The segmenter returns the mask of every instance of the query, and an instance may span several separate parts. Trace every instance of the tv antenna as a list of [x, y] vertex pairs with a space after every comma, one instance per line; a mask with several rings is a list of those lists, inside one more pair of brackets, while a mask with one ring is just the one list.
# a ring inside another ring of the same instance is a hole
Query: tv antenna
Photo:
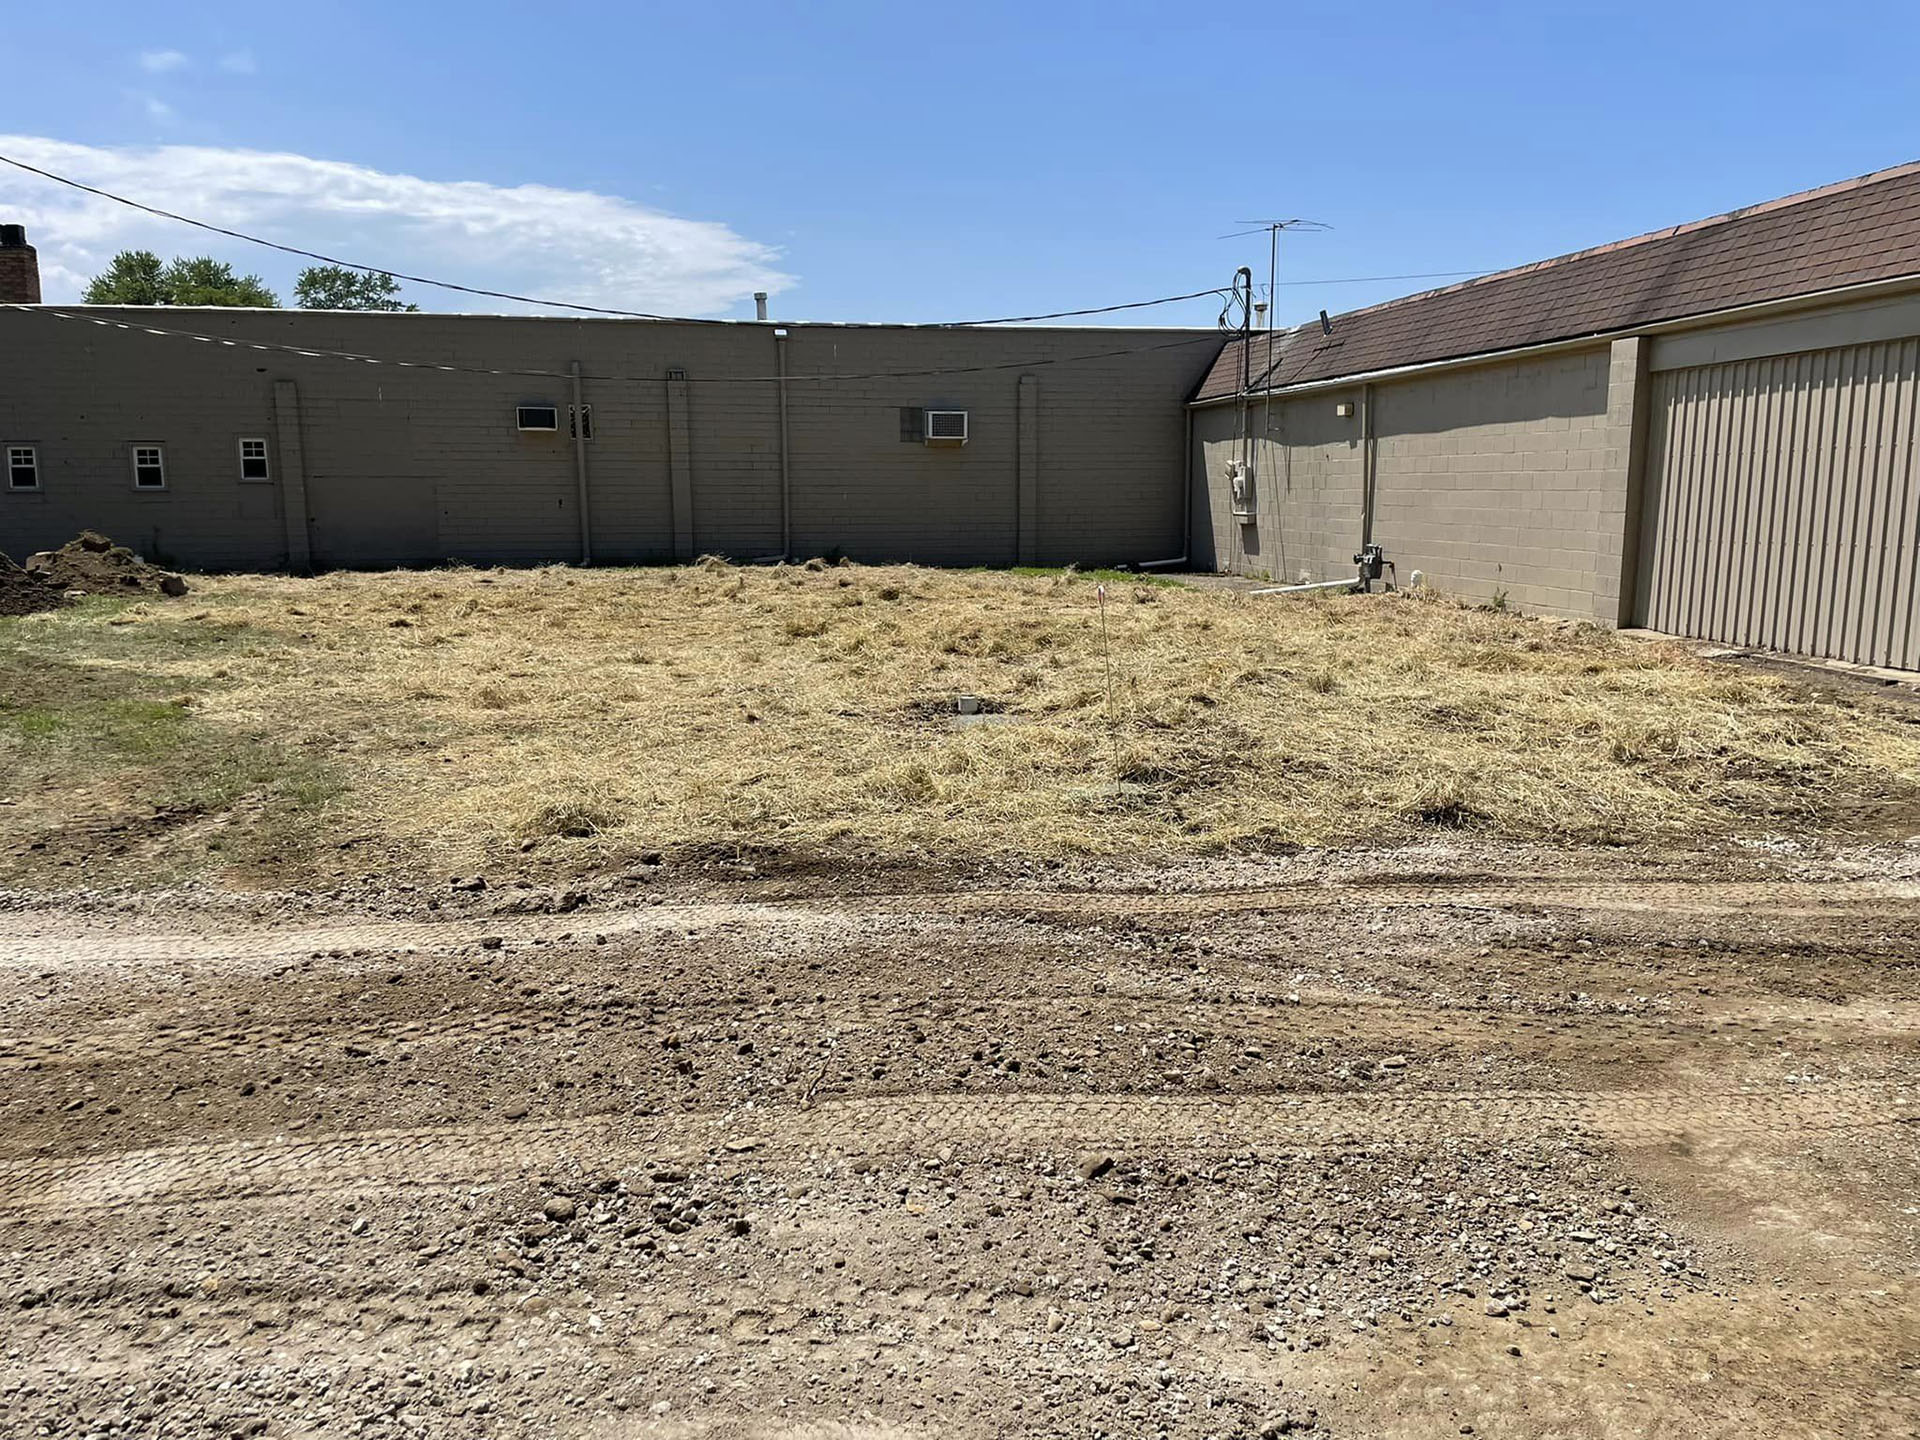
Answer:
[[1218, 238], [1224, 239], [1237, 238], [1264, 232], [1269, 234], [1270, 251], [1269, 284], [1267, 288], [1267, 329], [1273, 328], [1277, 313], [1277, 260], [1279, 235], [1284, 231], [1328, 231], [1331, 226], [1321, 222], [1296, 217], [1284, 220], [1244, 220], [1232, 222], [1248, 228]]

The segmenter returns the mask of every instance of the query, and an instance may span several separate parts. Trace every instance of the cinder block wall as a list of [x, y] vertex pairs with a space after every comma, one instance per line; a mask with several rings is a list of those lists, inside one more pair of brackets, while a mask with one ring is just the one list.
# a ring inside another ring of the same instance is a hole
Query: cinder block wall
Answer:
[[1314, 391], [1277, 402], [1270, 430], [1259, 402], [1248, 409], [1256, 444], [1258, 515], [1250, 526], [1231, 518], [1225, 465], [1237, 452], [1238, 416], [1232, 402], [1194, 410], [1198, 530], [1210, 539], [1214, 569], [1287, 581], [1341, 578], [1363, 540], [1368, 406], [1373, 440], [1373, 539], [1382, 545], [1403, 585], [1416, 567], [1439, 589], [1480, 601], [1503, 595], [1519, 609], [1616, 623], [1627, 504], [1627, 464], [1631, 445], [1633, 365], [1602, 346], [1370, 385]]
[[[169, 563], [206, 568], [273, 568], [288, 563], [289, 426], [298, 425], [312, 554], [318, 565], [381, 565], [422, 561], [535, 562], [577, 558], [580, 529], [566, 370], [579, 361], [594, 432], [587, 446], [595, 559], [668, 560], [689, 528], [675, 521], [667, 372], [686, 372], [691, 528], [684, 550], [752, 558], [778, 553], [782, 530], [777, 344], [787, 345], [794, 553], [951, 564], [1110, 563], [1173, 557], [1182, 547], [1182, 404], [1219, 348], [1214, 332], [791, 325], [780, 343], [770, 327], [500, 317], [102, 308], [75, 313], [212, 335], [235, 344], [207, 343], [61, 319], [45, 310], [0, 313], [0, 444], [36, 446], [43, 481], [38, 492], [0, 492], [0, 549], [18, 556], [94, 527]], [[900, 409], [930, 406], [970, 411], [970, 443], [946, 450], [901, 441]], [[248, 349], [250, 340], [493, 371], [548, 371], [552, 375], [468, 374]], [[153, 494], [133, 490], [130, 448], [137, 442], [166, 447], [168, 489]], [[274, 475], [266, 484], [239, 479], [239, 440], [268, 439]], [[559, 433], [518, 433], [513, 408], [529, 402], [560, 407]], [[275, 414], [275, 380], [294, 382], [298, 418]]]
[[1286, 583], [1332, 579], [1351, 572], [1361, 526], [1363, 463], [1359, 420], [1337, 418], [1332, 400], [1317, 395], [1310, 400], [1255, 402], [1247, 407], [1244, 422], [1255, 466], [1253, 519], [1249, 522], [1233, 514], [1225, 473], [1227, 463], [1242, 454], [1242, 418], [1238, 405], [1228, 404], [1194, 411], [1196, 522], [1196, 565]]
[[[1604, 508], [1609, 465], [1615, 462], [1607, 423], [1609, 351], [1605, 348], [1454, 371], [1374, 388], [1376, 463], [1374, 533], [1405, 583], [1413, 568], [1423, 569], [1431, 584], [1473, 600], [1489, 600], [1504, 592], [1510, 604], [1532, 612], [1614, 621], [1622, 515]], [[1611, 565], [1613, 586], [1602, 597], [1603, 571]]]

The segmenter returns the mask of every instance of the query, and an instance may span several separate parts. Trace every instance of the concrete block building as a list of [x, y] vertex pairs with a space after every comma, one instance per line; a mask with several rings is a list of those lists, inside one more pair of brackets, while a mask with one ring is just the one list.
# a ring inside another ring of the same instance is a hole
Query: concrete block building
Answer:
[[1281, 581], [1316, 581], [1353, 573], [1360, 548], [1377, 543], [1402, 585], [1417, 571], [1440, 589], [1529, 610], [1879, 665], [1920, 669], [1920, 164], [1908, 166], [1283, 331], [1252, 335], [1227, 346], [1192, 403], [1196, 564]]
[[0, 550], [19, 556], [92, 527], [171, 565], [216, 569], [367, 567], [437, 562], [661, 561], [714, 553], [741, 559], [825, 555], [950, 565], [1103, 564], [1171, 559], [1184, 553], [1182, 408], [1221, 345], [1216, 331], [808, 325], [259, 310], [41, 306], [0, 311], [0, 441], [11, 461], [0, 509]]

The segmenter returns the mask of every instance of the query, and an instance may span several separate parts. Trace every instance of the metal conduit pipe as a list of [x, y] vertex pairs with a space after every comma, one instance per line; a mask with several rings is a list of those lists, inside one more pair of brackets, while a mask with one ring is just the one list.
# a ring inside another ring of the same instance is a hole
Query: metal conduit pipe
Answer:
[[1374, 387], [1370, 384], [1361, 386], [1362, 500], [1362, 520], [1360, 541], [1363, 548], [1373, 544], [1377, 485], [1377, 451], [1374, 406]]

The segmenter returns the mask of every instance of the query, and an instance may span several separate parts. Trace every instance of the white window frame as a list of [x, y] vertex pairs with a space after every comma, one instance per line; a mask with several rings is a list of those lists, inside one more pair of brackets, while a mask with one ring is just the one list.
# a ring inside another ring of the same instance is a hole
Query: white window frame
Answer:
[[[38, 460], [37, 445], [8, 445], [6, 449], [7, 479], [7, 491], [15, 493], [32, 493], [42, 489]], [[26, 465], [32, 471], [33, 481], [29, 486], [15, 483], [14, 473], [17, 463], [15, 457], [23, 454], [28, 457]]]
[[[272, 483], [272, 469], [270, 449], [266, 437], [247, 436], [238, 438], [237, 445], [239, 461], [239, 479], [244, 483]], [[259, 446], [258, 459], [264, 472], [255, 476], [246, 473], [249, 456], [247, 446]]]
[[[130, 445], [130, 457], [134, 490], [144, 493], [164, 491], [169, 488], [166, 471], [165, 448], [163, 444], [152, 442], [137, 442]], [[161, 482], [157, 485], [145, 485], [140, 482], [140, 471], [144, 468], [158, 469]], [[143, 451], [151, 451], [156, 457], [155, 463], [149, 466], [142, 466], [140, 456]]]

